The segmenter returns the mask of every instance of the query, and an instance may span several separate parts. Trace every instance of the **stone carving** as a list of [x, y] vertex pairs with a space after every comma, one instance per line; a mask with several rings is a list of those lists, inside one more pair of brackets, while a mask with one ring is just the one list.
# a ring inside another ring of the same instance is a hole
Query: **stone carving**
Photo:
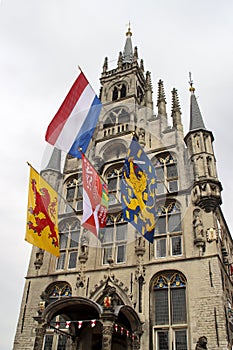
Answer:
[[109, 325], [104, 325], [103, 328], [102, 335], [103, 333], [102, 349], [105, 350], [111, 350], [112, 338], [113, 328], [112, 324], [111, 326]]
[[212, 227], [210, 228], [208, 228], [207, 231], [207, 241], [210, 242], [217, 241], [218, 243], [218, 233], [216, 229], [217, 228]]
[[138, 256], [143, 256], [145, 253], [145, 239], [142, 238], [144, 237], [137, 237], [136, 240], [135, 248], [135, 252], [137, 255]]
[[121, 304], [120, 300], [117, 295], [116, 293], [116, 289], [115, 287], [107, 286], [106, 287], [103, 293], [105, 296], [103, 302], [103, 306], [106, 311], [106, 309], [110, 310], [114, 310], [114, 307]]
[[81, 239], [81, 245], [80, 250], [79, 259], [81, 263], [85, 263], [87, 261], [88, 257], [88, 253], [89, 249], [88, 250], [89, 243], [89, 239], [88, 232], [85, 228], [82, 236]]
[[203, 225], [201, 215], [201, 211], [199, 209], [195, 209], [197, 210], [194, 210], [193, 215], [194, 218], [193, 219], [194, 238], [197, 239], [201, 237], [204, 237]]
[[138, 142], [141, 144], [145, 144], [145, 129], [144, 128], [140, 128], [138, 132], [138, 138], [139, 138]]
[[140, 339], [138, 335], [134, 335], [133, 344], [133, 349], [136, 350], [140, 350], [141, 346], [140, 348]]
[[212, 183], [210, 180], [208, 183], [204, 182], [204, 183], [199, 182], [201, 183], [195, 185], [192, 191], [192, 203], [196, 205], [203, 209], [207, 212], [214, 211], [218, 205], [222, 203], [221, 199], [221, 195], [220, 191], [222, 190], [221, 185], [220, 183]]
[[199, 338], [196, 345], [195, 350], [208, 350], [207, 347], [207, 338], [204, 336], [203, 336]]
[[200, 255], [204, 253], [205, 249], [205, 241], [203, 224], [202, 219], [202, 214], [200, 209], [195, 209], [193, 213], [193, 225], [194, 239], [194, 243], [199, 249]]
[[85, 284], [85, 279], [83, 274], [82, 271], [78, 271], [77, 274], [77, 278], [76, 287], [79, 288], [83, 288]]
[[39, 249], [36, 253], [36, 258], [34, 262], [34, 263], [36, 270], [40, 269], [43, 263], [44, 251], [41, 249]]

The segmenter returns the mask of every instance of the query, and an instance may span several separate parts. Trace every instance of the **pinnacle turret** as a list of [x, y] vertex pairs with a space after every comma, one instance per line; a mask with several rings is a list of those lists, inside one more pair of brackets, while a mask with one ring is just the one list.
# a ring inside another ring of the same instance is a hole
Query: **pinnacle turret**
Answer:
[[136, 46], [134, 49], [134, 62], [137, 62], [138, 58], [138, 50]]
[[171, 90], [172, 96], [172, 116], [174, 113], [178, 113], [181, 114], [180, 105], [178, 96], [177, 89], [173, 88], [172, 92]]
[[157, 104], [158, 108], [160, 104], [161, 103], [167, 104], [166, 103], [166, 99], [164, 89], [163, 81], [160, 79], [158, 83], [158, 89]]
[[183, 128], [181, 120], [181, 112], [179, 100], [178, 96], [177, 89], [173, 88], [172, 92], [171, 90], [172, 96], [172, 111], [171, 115], [173, 119], [173, 126], [178, 129], [183, 130]]
[[158, 83], [158, 88], [157, 101], [158, 115], [160, 122], [160, 131], [161, 133], [165, 130], [167, 129], [167, 120], [166, 103], [167, 105], [166, 98], [164, 88], [163, 81], [160, 79]]
[[122, 52], [119, 52], [118, 61], [118, 68], [122, 68], [123, 59]]
[[148, 71], [146, 73], [146, 83], [147, 89], [152, 90], [151, 74], [149, 71]]
[[192, 203], [208, 212], [213, 211], [221, 204], [221, 193], [222, 187], [217, 175], [216, 164], [213, 147], [212, 143], [214, 139], [212, 132], [206, 129], [203, 120], [197, 101], [195, 94], [195, 89], [192, 82], [190, 73], [190, 89], [191, 94], [190, 103], [190, 128], [188, 133], [185, 137], [184, 140], [188, 148], [190, 160], [193, 167], [194, 180], [192, 192]]
[[108, 59], [109, 58], [105, 57], [103, 68], [103, 72], [106, 72], [108, 69]]

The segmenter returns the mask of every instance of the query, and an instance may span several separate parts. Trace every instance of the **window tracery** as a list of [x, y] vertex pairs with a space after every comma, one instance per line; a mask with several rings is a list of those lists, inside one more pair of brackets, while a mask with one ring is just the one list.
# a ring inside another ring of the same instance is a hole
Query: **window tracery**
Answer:
[[165, 271], [160, 273], [155, 277], [152, 289], [152, 296], [151, 294], [153, 308], [152, 309], [151, 319], [153, 320], [153, 328], [154, 336], [153, 340], [155, 345], [155, 350], [172, 350], [175, 343], [175, 349], [187, 350], [187, 322], [186, 299], [186, 279], [182, 274], [176, 271]]
[[75, 219], [76, 220], [66, 220], [62, 222], [59, 224], [60, 244], [60, 256], [57, 260], [56, 266], [56, 270], [70, 269], [74, 269], [76, 266], [77, 260], [80, 235], [81, 228], [79, 220]]
[[122, 212], [117, 213], [108, 215], [106, 226], [105, 228], [101, 229], [100, 236], [102, 243], [103, 253], [102, 258], [103, 264], [107, 264], [111, 262], [119, 264], [120, 263], [124, 263], [126, 259], [126, 251], [127, 229], [127, 223], [124, 221]]
[[177, 192], [178, 190], [178, 177], [177, 162], [175, 158], [169, 153], [167, 152], [156, 156], [156, 161], [154, 162], [155, 170], [157, 178], [157, 193], [160, 194], [166, 193]]
[[108, 187], [109, 201], [109, 206], [120, 202], [120, 197], [121, 193], [120, 189], [122, 173], [123, 164], [117, 164], [108, 169], [105, 176], [107, 180]]
[[66, 202], [67, 200], [66, 208], [66, 212], [69, 213], [73, 211], [73, 210], [80, 211], [82, 210], [83, 206], [83, 202], [82, 200], [83, 196], [82, 177], [82, 173], [77, 173], [76, 176], [70, 179], [66, 182]]
[[182, 255], [182, 237], [181, 216], [181, 212], [179, 203], [173, 200], [168, 202], [163, 205], [159, 205], [157, 209], [157, 218], [155, 238], [155, 258], [163, 258], [169, 256], [177, 256]]

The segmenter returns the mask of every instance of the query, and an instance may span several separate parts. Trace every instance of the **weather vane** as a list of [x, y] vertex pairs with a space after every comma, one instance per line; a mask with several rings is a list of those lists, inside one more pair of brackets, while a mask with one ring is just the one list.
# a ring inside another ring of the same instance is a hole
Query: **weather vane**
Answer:
[[191, 72], [189, 72], [189, 81], [190, 89], [188, 89], [192, 92], [196, 91], [195, 90], [195, 88], [193, 86], [193, 82]]
[[192, 88], [193, 83], [192, 76], [191, 77], [191, 72], [189, 72], [189, 83]]

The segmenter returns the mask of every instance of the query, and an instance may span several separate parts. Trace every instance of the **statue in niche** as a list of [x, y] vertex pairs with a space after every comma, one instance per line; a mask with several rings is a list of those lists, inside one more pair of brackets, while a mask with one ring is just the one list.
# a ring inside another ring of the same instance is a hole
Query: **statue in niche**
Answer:
[[204, 336], [203, 336], [199, 338], [196, 345], [195, 350], [208, 350], [207, 347], [207, 338]]
[[78, 273], [76, 285], [77, 288], [83, 288], [85, 283], [84, 276], [83, 276], [81, 271], [78, 271]]
[[88, 233], [87, 229], [84, 229], [83, 236], [82, 234], [81, 241], [81, 254], [86, 256], [88, 255], [88, 251], [89, 241]]
[[34, 262], [34, 263], [36, 270], [40, 269], [40, 267], [41, 267], [43, 263], [44, 252], [40, 247], [39, 249], [36, 253], [36, 258]]
[[145, 144], [145, 129], [144, 128], [140, 128], [138, 134], [138, 139], [139, 137], [138, 142], [144, 144]]
[[201, 211], [199, 209], [195, 209], [193, 213], [194, 218], [193, 221], [193, 225], [194, 235], [195, 239], [199, 238], [204, 237], [203, 223], [202, 222], [201, 215]]

